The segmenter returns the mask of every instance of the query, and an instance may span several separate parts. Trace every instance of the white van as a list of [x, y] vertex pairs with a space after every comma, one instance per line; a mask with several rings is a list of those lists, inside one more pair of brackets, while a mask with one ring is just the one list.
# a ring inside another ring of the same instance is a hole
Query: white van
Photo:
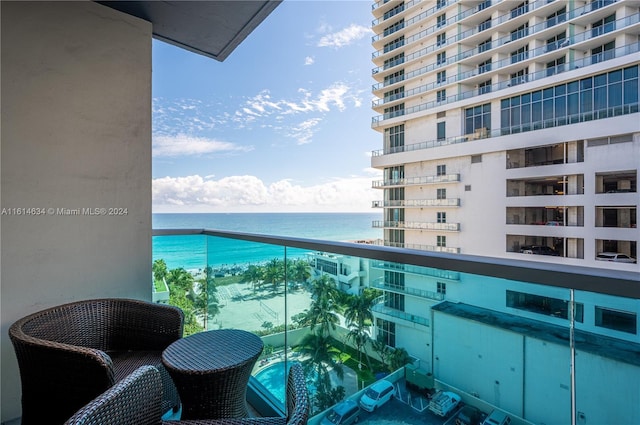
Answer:
[[338, 404], [331, 409], [321, 421], [321, 425], [349, 425], [358, 422], [359, 416], [361, 410], [353, 400], [349, 399]]
[[511, 418], [505, 413], [501, 411], [497, 410], [493, 410], [490, 415], [485, 418], [483, 425], [509, 425], [511, 422]]
[[369, 412], [372, 412], [379, 407], [390, 400], [395, 393], [395, 388], [393, 384], [385, 380], [380, 380], [369, 387], [362, 396], [359, 403], [361, 408]]

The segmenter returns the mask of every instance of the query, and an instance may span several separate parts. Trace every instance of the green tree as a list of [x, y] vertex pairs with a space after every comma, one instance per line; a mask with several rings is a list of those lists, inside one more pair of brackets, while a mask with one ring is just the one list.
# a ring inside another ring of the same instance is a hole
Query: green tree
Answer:
[[168, 271], [166, 263], [163, 259], [158, 259], [153, 262], [152, 269], [154, 277], [154, 280], [158, 280], [161, 281], [161, 280], [166, 278], [168, 273]]
[[302, 259], [298, 259], [293, 262], [288, 270], [291, 277], [290, 278], [291, 281], [297, 283], [305, 283], [311, 276], [311, 269], [307, 261]]
[[264, 268], [263, 278], [265, 283], [272, 285], [272, 291], [276, 293], [279, 285], [281, 285], [284, 281], [285, 272], [284, 271], [284, 261], [276, 259], [272, 259]]
[[346, 306], [344, 315], [347, 324], [350, 330], [346, 339], [353, 341], [359, 353], [359, 361], [361, 364], [361, 354], [364, 352], [368, 367], [371, 369], [371, 362], [366, 349], [367, 343], [371, 340], [370, 333], [371, 327], [373, 320], [372, 308], [381, 292], [375, 289], [365, 288], [362, 292], [360, 296], [350, 295], [346, 300]]
[[408, 364], [412, 363], [412, 359], [404, 348], [400, 347], [395, 349], [390, 356], [389, 360], [390, 366], [390, 371], [392, 372]]
[[251, 284], [254, 291], [260, 287], [263, 281], [264, 270], [260, 267], [256, 265], [249, 265], [247, 269], [243, 272], [241, 282], [243, 283], [247, 283]]
[[393, 349], [387, 345], [385, 341], [379, 340], [372, 340], [372, 346], [374, 350], [378, 355], [385, 369], [390, 369], [389, 360], [390, 356], [392, 355]]
[[339, 360], [339, 351], [331, 346], [332, 339], [326, 336], [310, 333], [303, 338], [299, 347], [299, 353], [309, 355], [309, 361], [304, 365], [308, 376], [314, 376], [317, 395], [322, 393], [324, 395], [319, 397], [327, 399], [331, 397], [332, 392], [331, 387], [330, 370], [335, 371], [337, 378], [342, 380], [344, 376], [344, 371], [341, 363]]

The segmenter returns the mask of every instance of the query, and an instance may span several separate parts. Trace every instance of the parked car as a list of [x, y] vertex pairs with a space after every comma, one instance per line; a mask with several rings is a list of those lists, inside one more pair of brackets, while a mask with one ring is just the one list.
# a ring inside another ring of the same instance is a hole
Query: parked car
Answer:
[[373, 412], [373, 411], [387, 402], [392, 398], [395, 393], [395, 386], [390, 382], [385, 380], [381, 380], [376, 382], [367, 389], [360, 399], [359, 403], [361, 408], [369, 412]]
[[322, 420], [321, 425], [349, 425], [358, 422], [359, 416], [361, 411], [357, 403], [352, 400], [346, 400], [334, 406], [326, 415]]
[[597, 254], [596, 260], [601, 261], [619, 262], [624, 263], [636, 263], [636, 259], [632, 258], [627, 255], [622, 253], [608, 252], [602, 252]]
[[438, 391], [432, 398], [428, 406], [429, 410], [439, 416], [444, 417], [448, 416], [461, 402], [461, 397], [457, 394], [447, 391]]
[[493, 410], [486, 418], [483, 423], [483, 425], [509, 425], [511, 422], [511, 418], [505, 413], [501, 411], [497, 410]]
[[483, 421], [487, 415], [475, 407], [469, 405], [465, 405], [458, 413], [455, 418], [454, 425], [481, 425]]
[[525, 245], [520, 248], [520, 253], [528, 254], [543, 255], [555, 256], [559, 256], [558, 252], [552, 248], [545, 245]]

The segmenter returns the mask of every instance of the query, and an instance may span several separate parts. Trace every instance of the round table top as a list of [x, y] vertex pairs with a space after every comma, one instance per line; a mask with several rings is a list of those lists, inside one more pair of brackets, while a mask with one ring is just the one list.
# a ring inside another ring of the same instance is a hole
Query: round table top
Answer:
[[162, 354], [163, 363], [170, 368], [187, 372], [191, 371], [198, 372], [217, 371], [231, 368], [254, 359], [263, 351], [263, 341], [256, 335], [246, 331], [234, 329], [222, 329], [197, 333], [178, 340], [169, 345]]

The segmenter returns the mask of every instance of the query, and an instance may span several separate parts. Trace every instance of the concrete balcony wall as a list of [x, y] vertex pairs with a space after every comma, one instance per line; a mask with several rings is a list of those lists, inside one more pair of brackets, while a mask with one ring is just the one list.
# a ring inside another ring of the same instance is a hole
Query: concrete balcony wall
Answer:
[[[8, 327], [20, 317], [53, 305], [86, 298], [123, 297], [150, 300], [151, 228], [151, 24], [89, 1], [76, 2], [1, 2], [2, 50], [2, 145], [1, 184], [3, 213], [1, 226], [2, 238], [1, 364], [2, 386], [1, 422], [21, 416], [20, 382], [15, 355], [7, 334]], [[87, 214], [99, 208], [105, 208], [104, 213]], [[33, 208], [31, 216], [22, 208]]]

